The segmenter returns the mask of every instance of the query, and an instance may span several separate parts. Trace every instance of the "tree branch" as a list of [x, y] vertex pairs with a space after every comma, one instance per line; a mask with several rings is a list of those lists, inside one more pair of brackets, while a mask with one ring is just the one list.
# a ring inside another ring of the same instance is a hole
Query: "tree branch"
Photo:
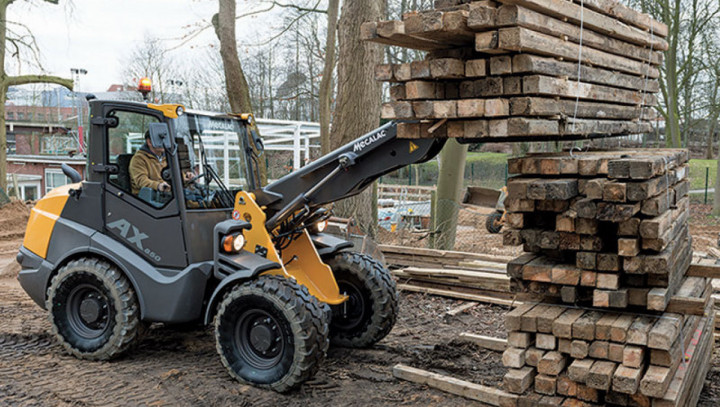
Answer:
[[298, 11], [307, 12], [315, 12], [320, 13], [327, 14], [327, 10], [323, 10], [317, 9], [319, 2], [312, 8], [301, 7], [296, 5], [290, 4], [283, 4], [273, 0], [271, 3], [272, 4], [279, 7], [284, 8], [292, 8]]
[[72, 90], [73, 90], [73, 80], [49, 75], [21, 75], [17, 76], [7, 76], [3, 82], [6, 87], [13, 86], [36, 83], [52, 83], [60, 85]]

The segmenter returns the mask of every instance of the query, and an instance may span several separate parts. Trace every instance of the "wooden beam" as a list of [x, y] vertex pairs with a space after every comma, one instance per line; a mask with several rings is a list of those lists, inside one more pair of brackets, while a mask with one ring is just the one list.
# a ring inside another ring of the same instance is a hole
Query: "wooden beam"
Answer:
[[564, 21], [568, 21], [578, 25], [582, 22], [586, 28], [608, 36], [642, 46], [652, 46], [653, 50], [666, 51], [669, 47], [667, 42], [661, 38], [657, 37], [653, 38], [649, 33], [640, 30], [634, 27], [628, 26], [615, 19], [587, 9], [583, 9], [578, 5], [566, 0], [501, 0], [505, 4], [517, 4], [544, 14], [552, 16]]
[[474, 334], [466, 332], [462, 332], [459, 336], [460, 340], [473, 343], [485, 349], [502, 352], [506, 350], [508, 346], [506, 339], [490, 337], [481, 335]]
[[404, 291], [408, 291], [433, 295], [437, 295], [452, 298], [488, 303], [498, 305], [511, 306], [520, 304], [520, 302], [512, 300], [498, 298], [487, 296], [471, 294], [443, 289], [420, 287], [409, 284], [398, 284], [397, 289]]
[[500, 406], [504, 403], [511, 402], [517, 403], [517, 396], [494, 388], [473, 383], [427, 371], [399, 364], [393, 367], [393, 374], [396, 378], [426, 385], [433, 388], [470, 399], [479, 401], [492, 406]]
[[[535, 53], [543, 55], [561, 58], [574, 62], [578, 61], [580, 45], [560, 39], [556, 37], [521, 27], [499, 29], [498, 48], [511, 51]], [[659, 77], [660, 73], [658, 69], [649, 65], [649, 64], [612, 54], [592, 48], [584, 48], [582, 55], [582, 63], [598, 66], [640, 76], [646, 76], [654, 79]]]
[[583, 44], [598, 50], [645, 62], [649, 62], [654, 65], [660, 65], [663, 61], [663, 53], [656, 51], [650, 52], [647, 48], [628, 43], [590, 30], [582, 30], [577, 26], [517, 5], [506, 5], [499, 8], [497, 12], [496, 23], [497, 27], [524, 27], [545, 34], [566, 39], [579, 44], [581, 36]]

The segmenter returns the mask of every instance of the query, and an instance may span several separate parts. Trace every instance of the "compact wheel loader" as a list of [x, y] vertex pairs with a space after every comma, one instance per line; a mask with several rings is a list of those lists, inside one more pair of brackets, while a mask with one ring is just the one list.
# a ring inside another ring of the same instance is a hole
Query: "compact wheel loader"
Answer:
[[[327, 204], [358, 194], [380, 176], [407, 165], [431, 159], [442, 149], [443, 140], [397, 140], [395, 123], [389, 123], [263, 188], [259, 182], [258, 160], [263, 149], [252, 116], [186, 111], [182, 106], [90, 99], [90, 126], [85, 179], [67, 165], [62, 168], [73, 183], [50, 191], [32, 210], [23, 244], [16, 258], [22, 267], [18, 279], [29, 296], [48, 312], [54, 335], [68, 352], [82, 359], [108, 360], [129, 349], [149, 323], [213, 325], [220, 360], [232, 376], [243, 383], [285, 392], [313, 376], [331, 343], [347, 347], [369, 347], [388, 334], [396, 321], [397, 299], [394, 283], [386, 268], [371, 257], [350, 251], [352, 244], [322, 232], [330, 213]], [[155, 148], [162, 146], [165, 158], [162, 178], [171, 188], [164, 193], [148, 187], [134, 190], [130, 162], [147, 137]], [[228, 138], [239, 138], [239, 145], [222, 144]]]

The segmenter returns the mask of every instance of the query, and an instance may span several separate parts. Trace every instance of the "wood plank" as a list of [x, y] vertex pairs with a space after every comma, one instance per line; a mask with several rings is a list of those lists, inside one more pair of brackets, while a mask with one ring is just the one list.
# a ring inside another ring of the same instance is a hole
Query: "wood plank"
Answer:
[[583, 0], [584, 5], [598, 12], [617, 19], [626, 23], [640, 28], [644, 31], [649, 31], [658, 36], [663, 38], [668, 36], [668, 26], [665, 24], [656, 20], [651, 16], [645, 13], [642, 13], [615, 0]]
[[[603, 85], [592, 84], [585, 82], [578, 82], [573, 80], [541, 75], [531, 75], [523, 78], [523, 92], [528, 95], [542, 95], [554, 97], [559, 97], [574, 98], [578, 97], [582, 100], [599, 101], [605, 101], [620, 104], [638, 105], [645, 103], [650, 106], [655, 104], [654, 96], [645, 96], [640, 92], [614, 88]], [[645, 199], [655, 195], [655, 194], [642, 198]]]
[[649, 34], [633, 27], [625, 25], [614, 19], [591, 10], [583, 9], [579, 6], [564, 0], [503, 0], [502, 3], [507, 4], [517, 4], [550, 16], [579, 25], [581, 21], [586, 28], [608, 36], [642, 46], [652, 46], [652, 48], [661, 51], [666, 51], [668, 48], [668, 43], [660, 38], [652, 38]]
[[[560, 39], [556, 37], [521, 27], [499, 29], [498, 48], [511, 51], [535, 53], [536, 54], [560, 58], [577, 63], [579, 54], [580, 45]], [[592, 48], [583, 48], [582, 63], [620, 71], [630, 74], [649, 77], [654, 79], [658, 78], [660, 74], [658, 69], [645, 63]]]
[[386, 45], [397, 46], [424, 51], [429, 51], [443, 49], [447, 48], [447, 45], [432, 40], [422, 39], [412, 36], [404, 34], [404, 29], [393, 34], [388, 37], [382, 37], [377, 33], [378, 22], [366, 22], [361, 25], [360, 36], [361, 40]]
[[573, 80], [580, 78], [583, 82], [591, 83], [632, 90], [643, 90], [649, 93], [655, 93], [659, 92], [659, 85], [657, 81], [653, 80], [645, 80], [644, 78], [604, 69], [592, 67], [585, 65], [580, 65], [578, 73], [578, 64], [570, 62], [560, 61], [553, 58], [521, 53], [513, 56], [513, 74], [540, 74], [549, 76], [564, 77]]
[[497, 10], [495, 27], [522, 27], [556, 37], [560, 37], [578, 44], [581, 38], [583, 45], [599, 50], [604, 51], [645, 62], [649, 62], [654, 65], [660, 65], [663, 61], [662, 53], [655, 51], [651, 52], [646, 48], [615, 39], [606, 35], [599, 34], [590, 30], [581, 31], [580, 27], [517, 5], [504, 5]]
[[527, 391], [532, 385], [537, 371], [533, 368], [527, 366], [520, 369], [509, 369], [507, 374], [503, 377], [503, 388], [510, 393], [521, 394]]
[[462, 332], [459, 336], [460, 341], [470, 342], [475, 344], [484, 349], [495, 351], [502, 352], [506, 350], [508, 346], [507, 340], [500, 338], [495, 338], [466, 332]]
[[398, 284], [397, 288], [402, 291], [407, 291], [441, 296], [450, 298], [461, 299], [506, 306], [517, 305], [517, 301], [510, 300], [481, 295], [477, 295], [442, 289], [415, 286], [410, 284]]
[[453, 394], [474, 400], [481, 401], [492, 406], [500, 406], [501, 400], [516, 400], [517, 396], [494, 388], [473, 383], [442, 375], [435, 373], [399, 364], [393, 367], [393, 375], [397, 378], [421, 384]]

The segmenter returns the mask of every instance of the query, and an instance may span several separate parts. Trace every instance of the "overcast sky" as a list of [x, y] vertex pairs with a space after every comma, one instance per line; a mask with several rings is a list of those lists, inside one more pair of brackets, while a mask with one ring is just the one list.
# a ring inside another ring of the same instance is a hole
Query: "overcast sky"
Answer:
[[[60, 0], [60, 6], [36, 0], [15, 2], [8, 8], [8, 20], [25, 23], [34, 33], [42, 54], [43, 66], [48, 73], [68, 77], [72, 68], [85, 68], [89, 73], [81, 78], [80, 91], [105, 91], [110, 84], [121, 82], [122, 61], [128, 55], [133, 44], [142, 42], [146, 35], [168, 40], [167, 46], [178, 45], [180, 41], [174, 40], [190, 32], [188, 27], [210, 21], [213, 14], [217, 12], [218, 5], [216, 0], [73, 0], [71, 8], [66, 5], [64, 0]], [[173, 53], [182, 57], [207, 47], [217, 40], [211, 28]], [[240, 38], [251, 37], [256, 30], [260, 31], [258, 18], [242, 20], [238, 28]], [[254, 1], [240, 0], [238, 4], [238, 14], [251, 5]], [[29, 69], [23, 68], [23, 74], [32, 73]]]

